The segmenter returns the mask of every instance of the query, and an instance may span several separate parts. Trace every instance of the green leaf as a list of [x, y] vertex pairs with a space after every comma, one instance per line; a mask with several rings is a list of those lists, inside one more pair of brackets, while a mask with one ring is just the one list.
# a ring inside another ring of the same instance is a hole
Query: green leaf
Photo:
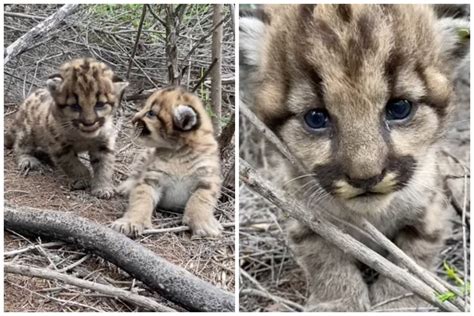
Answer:
[[437, 299], [442, 302], [445, 302], [449, 300], [453, 300], [456, 296], [456, 294], [452, 292], [449, 291], [441, 294], [439, 294], [437, 295]]

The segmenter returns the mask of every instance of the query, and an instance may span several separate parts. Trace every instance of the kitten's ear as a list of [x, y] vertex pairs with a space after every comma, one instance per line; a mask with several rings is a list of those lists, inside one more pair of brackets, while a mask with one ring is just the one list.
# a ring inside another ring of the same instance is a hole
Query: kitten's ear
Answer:
[[178, 105], [173, 111], [173, 123], [175, 128], [182, 131], [189, 131], [198, 128], [199, 118], [198, 113], [191, 106], [187, 105]]
[[257, 85], [260, 80], [258, 78], [258, 71], [261, 61], [264, 38], [269, 19], [263, 10], [259, 9], [260, 10], [249, 10], [240, 12], [239, 27], [239, 57], [240, 77], [239, 75], [241, 96], [246, 103], [253, 104], [253, 95]]
[[470, 28], [469, 21], [462, 19], [456, 19], [448, 17], [438, 19], [436, 24], [437, 32], [441, 37], [441, 52], [443, 60], [448, 64], [450, 69], [455, 69], [469, 53], [470, 49]]
[[123, 93], [124, 89], [129, 85], [129, 82], [127, 81], [122, 80], [121, 78], [115, 75], [114, 75], [112, 79], [113, 84], [116, 95], [119, 96]]
[[61, 75], [59, 74], [54, 74], [50, 76], [49, 76], [46, 82], [47, 88], [50, 92], [50, 93], [54, 94], [58, 92], [63, 82], [63, 79]]
[[240, 64], [251, 66], [256, 66], [260, 65], [262, 44], [265, 32], [267, 18], [262, 9], [258, 10], [246, 11], [241, 12], [241, 16], [239, 20], [239, 38], [240, 42], [239, 46], [240, 54]]

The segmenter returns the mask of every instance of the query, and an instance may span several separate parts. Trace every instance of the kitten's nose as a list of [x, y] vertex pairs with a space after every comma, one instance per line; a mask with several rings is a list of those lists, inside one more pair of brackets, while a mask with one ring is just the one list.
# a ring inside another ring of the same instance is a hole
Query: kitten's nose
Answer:
[[95, 124], [97, 122], [94, 120], [82, 120], [82, 122], [81, 123], [85, 126], [91, 126]]
[[359, 188], [368, 191], [382, 181], [385, 175], [385, 170], [384, 170], [379, 174], [371, 177], [365, 178], [353, 178], [346, 174], [347, 180], [347, 182], [351, 185], [356, 188]]

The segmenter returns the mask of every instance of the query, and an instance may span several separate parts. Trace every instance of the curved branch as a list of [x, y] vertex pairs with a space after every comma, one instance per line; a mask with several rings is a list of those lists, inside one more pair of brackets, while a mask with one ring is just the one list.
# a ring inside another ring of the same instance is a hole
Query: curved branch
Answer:
[[4, 215], [4, 227], [25, 234], [38, 235], [77, 244], [105, 259], [113, 263], [137, 279], [141, 281], [167, 299], [176, 303], [191, 311], [219, 312], [228, 311], [234, 311], [234, 296], [198, 278], [184, 269], [170, 263], [142, 245], [107, 227], [69, 213], [6, 205]]

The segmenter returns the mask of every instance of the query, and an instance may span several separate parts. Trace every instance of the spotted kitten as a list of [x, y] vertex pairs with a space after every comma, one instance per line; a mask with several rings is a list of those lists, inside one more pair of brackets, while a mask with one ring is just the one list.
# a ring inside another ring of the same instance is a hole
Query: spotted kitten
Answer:
[[[32, 94], [21, 104], [13, 122], [8, 128], [5, 141], [7, 147], [13, 147], [18, 164], [18, 168], [25, 174], [40, 167], [41, 163], [38, 157], [45, 154], [67, 174], [70, 180], [71, 189], [84, 189], [91, 184], [91, 193], [95, 196], [102, 198], [110, 198], [114, 193], [112, 178], [114, 167], [114, 149], [116, 135], [113, 120], [113, 115], [118, 105], [119, 97], [128, 83], [118, 80], [111, 69], [105, 64], [89, 58], [82, 58], [67, 62], [60, 67], [59, 72], [50, 76], [46, 83], [47, 87], [36, 91]], [[88, 169], [79, 159], [77, 155], [82, 152], [88, 152], [94, 174], [92, 178]]]

